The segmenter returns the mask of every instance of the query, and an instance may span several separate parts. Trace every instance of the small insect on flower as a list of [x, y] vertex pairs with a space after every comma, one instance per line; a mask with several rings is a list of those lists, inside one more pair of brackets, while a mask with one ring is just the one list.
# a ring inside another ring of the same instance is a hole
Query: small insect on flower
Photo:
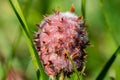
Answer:
[[85, 63], [86, 54], [84, 49], [85, 49], [89, 42], [87, 36], [87, 34], [84, 21], [83, 21], [82, 17], [79, 17], [76, 15], [74, 13], [75, 10], [73, 5], [72, 4], [70, 11], [71, 12], [64, 12], [54, 11], [54, 14], [47, 16], [45, 16], [43, 21], [38, 25], [39, 29], [37, 33], [37, 36], [35, 40], [35, 44], [37, 49], [39, 53], [39, 56], [44, 68], [46, 73], [50, 76], [54, 76], [55, 77], [61, 73], [61, 72], [65, 74], [64, 75], [68, 76], [75, 71], [74, 70], [74, 69], [71, 62], [67, 56], [66, 55], [66, 51], [70, 56], [77, 69], [77, 70], [81, 71]]

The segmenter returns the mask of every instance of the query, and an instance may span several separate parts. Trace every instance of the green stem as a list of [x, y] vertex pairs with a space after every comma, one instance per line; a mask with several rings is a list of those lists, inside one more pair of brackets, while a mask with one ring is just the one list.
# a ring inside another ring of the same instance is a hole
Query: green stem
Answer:
[[64, 73], [62, 71], [60, 74], [59, 80], [64, 80]]
[[76, 67], [76, 66], [70, 56], [68, 52], [66, 51], [67, 56], [71, 62], [72, 65], [74, 70], [75, 70], [75, 72], [78, 78], [78, 80], [81, 80], [79, 76], [79, 73]]
[[49, 80], [55, 80], [57, 79], [53, 76], [49, 76]]
[[81, 9], [81, 10], [83, 17], [84, 21], [86, 18], [86, 10], [85, 12], [86, 8], [86, 0], [82, 0]]

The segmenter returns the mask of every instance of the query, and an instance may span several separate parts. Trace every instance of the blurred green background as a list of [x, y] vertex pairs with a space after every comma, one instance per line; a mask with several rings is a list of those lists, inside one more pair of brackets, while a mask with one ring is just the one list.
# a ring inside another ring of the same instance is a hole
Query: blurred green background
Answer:
[[[91, 44], [91, 45], [87, 47], [86, 51], [88, 56], [86, 62], [86, 66], [84, 78], [83, 80], [95, 80], [103, 68], [106, 63], [110, 58], [120, 44], [120, 0], [103, 0], [103, 3], [104, 7], [102, 9], [100, 5], [100, 0], [86, 0], [86, 10], [85, 8], [86, 14], [86, 21], [88, 34]], [[17, 77], [22, 78], [19, 80], [37, 80], [37, 78], [32, 61], [32, 57], [30, 56], [26, 40], [20, 27], [21, 26], [17, 18], [10, 5], [8, 0], [0, 0], [0, 80], [1, 80], [6, 77], [10, 77], [9, 76], [11, 72], [16, 73]], [[75, 8], [75, 12], [78, 16], [82, 16], [81, 9], [81, 0], [18, 0], [19, 3], [23, 13], [29, 25], [31, 32], [33, 32], [37, 30], [35, 26], [36, 23], [40, 23], [43, 18], [44, 13], [45, 14], [51, 14], [53, 13], [53, 9], [57, 9], [59, 8], [61, 12], [64, 12], [69, 11], [71, 4], [74, 4]], [[114, 62], [110, 68], [104, 80], [120, 80], [120, 54], [118, 54]]]

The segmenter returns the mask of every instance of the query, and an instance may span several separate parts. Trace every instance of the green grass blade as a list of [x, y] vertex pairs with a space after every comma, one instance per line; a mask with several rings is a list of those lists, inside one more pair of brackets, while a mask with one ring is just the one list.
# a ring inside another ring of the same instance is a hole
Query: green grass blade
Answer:
[[46, 80], [46, 75], [43, 68], [41, 63], [37, 52], [33, 43], [30, 33], [30, 31], [24, 17], [21, 10], [19, 5], [17, 1], [18, 0], [12, 0], [14, 1], [10, 0], [9, 0], [11, 7], [12, 5], [13, 10], [15, 13], [18, 19], [22, 26], [22, 28], [26, 37], [29, 48], [32, 58], [32, 60], [37, 71], [39, 68], [40, 72], [40, 80]]
[[85, 12], [86, 8], [86, 0], [82, 0], [81, 9], [82, 14], [84, 21], [86, 18], [86, 10]]
[[[108, 61], [103, 69], [96, 79], [97, 80], [103, 80], [103, 79], [108, 71], [112, 64], [116, 58], [116, 54], [117, 54], [120, 48], [120, 45], [118, 48], [112, 56], [109, 61]], [[118, 42], [115, 37], [112, 33], [112, 31], [109, 24], [108, 16], [105, 9], [104, 5], [103, 0], [100, 0], [100, 5], [104, 18], [106, 27], [107, 27], [108, 30], [109, 28], [110, 33], [112, 36], [116, 44], [117, 46], [118, 44]]]
[[106, 64], [104, 68], [102, 70], [96, 79], [97, 80], [103, 80], [106, 75], [112, 64], [115, 60], [118, 52], [119, 52], [120, 48], [120, 46], [119, 46], [112, 56]]

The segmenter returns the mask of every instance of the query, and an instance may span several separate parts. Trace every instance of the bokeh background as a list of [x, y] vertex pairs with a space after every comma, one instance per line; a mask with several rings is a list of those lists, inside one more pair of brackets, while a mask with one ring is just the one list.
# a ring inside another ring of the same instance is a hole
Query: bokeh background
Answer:
[[[87, 47], [86, 51], [88, 56], [86, 61], [86, 65], [85, 74], [83, 80], [95, 80], [103, 68], [106, 63], [110, 58], [113, 54], [120, 44], [120, 0], [103, 0], [103, 4], [100, 3], [100, 0], [86, 0], [86, 10], [85, 8], [86, 14], [86, 21], [88, 34], [90, 41], [91, 45]], [[20, 27], [21, 26], [13, 10], [12, 9], [8, 0], [0, 0], [0, 80], [5, 79], [7, 76], [8, 78], [14, 73], [17, 78], [21, 80], [37, 80], [37, 77], [32, 62], [32, 58], [30, 55], [27, 44], [26, 39]], [[81, 0], [18, 0], [19, 3], [23, 13], [32, 32], [36, 31], [37, 29], [35, 26], [36, 23], [40, 23], [43, 18], [43, 15], [47, 14], [51, 14], [53, 13], [53, 9], [60, 9], [61, 12], [64, 12], [69, 11], [71, 4], [74, 4], [75, 8], [75, 13], [80, 16], [82, 15], [81, 10]], [[114, 62], [107, 73], [107, 74], [104, 80], [120, 80], [120, 54], [118, 54]], [[103, 5], [105, 6], [101, 8], [102, 4]]]

